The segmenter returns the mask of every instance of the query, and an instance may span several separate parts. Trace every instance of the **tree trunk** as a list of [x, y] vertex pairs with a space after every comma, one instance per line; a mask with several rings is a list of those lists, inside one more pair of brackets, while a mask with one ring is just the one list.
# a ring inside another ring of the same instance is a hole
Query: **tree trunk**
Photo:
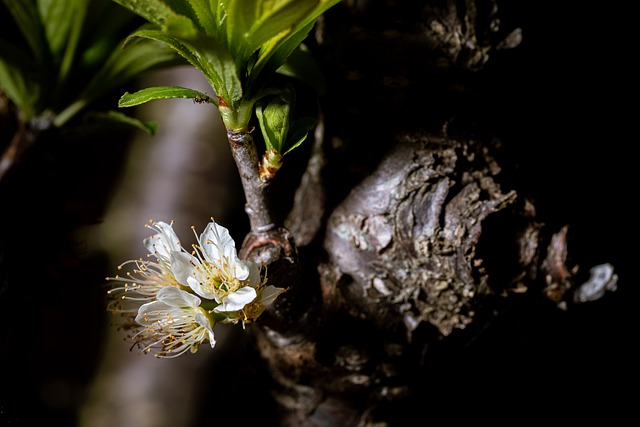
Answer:
[[560, 222], [544, 223], [529, 192], [518, 188], [514, 143], [510, 99], [509, 61], [515, 61], [524, 38], [518, 14], [494, 0], [452, 1], [430, 2], [344, 2], [319, 21], [316, 47], [329, 84], [322, 105], [322, 121], [286, 225], [298, 247], [298, 260], [291, 258], [269, 267], [272, 280], [299, 278], [263, 320], [250, 329], [271, 393], [279, 409], [279, 426], [366, 426], [401, 425], [447, 409], [462, 408], [467, 411], [499, 403], [514, 409], [537, 408], [541, 394], [553, 400], [572, 388], [548, 389], [572, 368], [554, 358], [562, 353], [562, 346], [547, 355], [531, 352], [530, 327], [552, 338], [561, 316], [583, 302], [594, 300], [617, 287], [617, 275], [609, 263], [583, 268], [569, 261], [568, 226]]

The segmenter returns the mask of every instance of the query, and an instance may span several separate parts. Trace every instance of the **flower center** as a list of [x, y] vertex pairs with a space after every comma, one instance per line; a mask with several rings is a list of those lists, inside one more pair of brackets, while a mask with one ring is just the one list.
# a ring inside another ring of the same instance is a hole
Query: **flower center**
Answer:
[[242, 286], [242, 282], [236, 278], [235, 274], [231, 269], [228, 262], [225, 257], [222, 263], [222, 269], [214, 264], [207, 262], [204, 263], [206, 271], [205, 283], [203, 283], [203, 287], [206, 291], [214, 293], [221, 297], [225, 296], [236, 291]]

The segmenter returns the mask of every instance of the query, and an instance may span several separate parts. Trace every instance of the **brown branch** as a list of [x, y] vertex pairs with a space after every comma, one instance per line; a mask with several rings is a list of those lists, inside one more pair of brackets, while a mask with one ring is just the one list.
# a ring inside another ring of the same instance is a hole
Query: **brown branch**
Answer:
[[0, 157], [0, 182], [8, 172], [19, 160], [26, 147], [29, 138], [28, 137], [27, 127], [24, 123], [20, 122], [17, 129], [5, 150]]
[[227, 130], [227, 135], [233, 156], [239, 172], [246, 199], [246, 203], [245, 210], [249, 218], [252, 233], [257, 234], [263, 234], [275, 228], [275, 225], [270, 207], [268, 202], [267, 193], [268, 185], [260, 180], [259, 175], [259, 161], [256, 148], [250, 131], [242, 132], [238, 132]]
[[246, 200], [245, 210], [249, 218], [251, 229], [244, 241], [240, 253], [241, 258], [248, 259], [267, 265], [285, 258], [289, 264], [297, 264], [297, 250], [291, 234], [286, 228], [276, 226], [268, 199], [268, 183], [260, 179], [258, 154], [250, 131], [236, 132], [227, 129], [227, 134], [233, 156], [238, 169]]
[[17, 123], [17, 127], [13, 136], [9, 144], [0, 156], [0, 181], [2, 181], [10, 170], [13, 167], [20, 162], [25, 153], [37, 140], [42, 132], [52, 127], [54, 117], [51, 115], [45, 115], [33, 118], [27, 121], [18, 118]]

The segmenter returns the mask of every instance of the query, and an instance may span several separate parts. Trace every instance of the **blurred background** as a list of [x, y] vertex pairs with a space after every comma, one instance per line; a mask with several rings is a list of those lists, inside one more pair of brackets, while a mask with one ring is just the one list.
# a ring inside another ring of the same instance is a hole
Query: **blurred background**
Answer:
[[[146, 256], [142, 240], [152, 233], [143, 226], [151, 220], [174, 222], [174, 229], [186, 247], [197, 241], [191, 226], [200, 234], [211, 218], [228, 227], [239, 244], [244, 223], [242, 194], [222, 123], [215, 107], [209, 104], [196, 104], [191, 100], [167, 100], [149, 103], [141, 107], [139, 114], [147, 120], [158, 120], [161, 128], [155, 136], [141, 134], [135, 139], [125, 160], [122, 181], [114, 195], [101, 224], [84, 230], [89, 246], [107, 252], [112, 260], [128, 260]], [[218, 352], [200, 351], [191, 357], [163, 360], [142, 356], [122, 339], [124, 334], [109, 326], [105, 332], [105, 357], [100, 360], [95, 379], [80, 409], [80, 426], [92, 427], [125, 426], [162, 426], [191, 425], [200, 397], [198, 390], [208, 381], [217, 382], [216, 375], [203, 379], [204, 367]], [[192, 88], [211, 95], [211, 88], [199, 71], [191, 67], [178, 67], [168, 71], [157, 72], [141, 81], [145, 86], [174, 85]], [[229, 352], [234, 347], [228, 338], [231, 328], [218, 327], [215, 332], [219, 347]]]
[[[19, 168], [3, 183], [6, 197], [2, 202], [4, 220], [13, 224], [2, 240], [19, 245], [5, 250], [3, 262], [10, 263], [8, 283], [21, 283], [21, 287], [7, 286], [3, 295], [2, 385], [0, 389], [0, 425], [30, 425], [47, 421], [57, 425], [93, 427], [191, 426], [202, 402], [198, 391], [208, 383], [227, 383], [223, 388], [231, 393], [242, 385], [229, 380], [238, 367], [233, 358], [244, 351], [241, 327], [216, 328], [217, 351], [203, 351], [189, 357], [163, 361], [131, 350], [124, 333], [113, 328], [111, 315], [106, 312], [106, 276], [116, 276], [120, 262], [147, 256], [142, 240], [152, 234], [145, 226], [150, 220], [175, 221], [174, 228], [185, 247], [196, 242], [192, 225], [199, 234], [212, 218], [229, 229], [239, 248], [248, 227], [241, 187], [218, 112], [211, 104], [196, 104], [190, 100], [164, 100], [137, 107], [136, 116], [159, 123], [158, 132], [152, 136], [143, 132], [107, 135], [104, 141], [85, 141], [69, 148], [66, 156], [35, 152], [24, 162], [42, 162], [35, 169], [32, 164], [24, 172]], [[191, 67], [179, 67], [152, 73], [139, 81], [140, 88], [155, 85], [180, 85], [214, 95], [202, 74]], [[221, 371], [208, 376], [206, 365], [225, 358], [232, 358]]]

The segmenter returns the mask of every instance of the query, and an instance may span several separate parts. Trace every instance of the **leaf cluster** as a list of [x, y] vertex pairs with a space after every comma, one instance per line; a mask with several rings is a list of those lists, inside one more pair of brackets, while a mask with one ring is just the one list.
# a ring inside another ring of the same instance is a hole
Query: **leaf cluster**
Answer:
[[300, 144], [313, 124], [308, 119], [291, 124], [294, 95], [291, 88], [271, 84], [270, 78], [277, 72], [309, 82], [314, 88], [321, 88], [320, 76], [309, 52], [303, 44], [318, 17], [341, 0], [113, 0], [147, 20], [149, 25], [133, 33], [131, 38], [145, 38], [163, 43], [178, 53], [203, 74], [215, 92], [215, 98], [190, 89], [171, 86], [147, 88], [133, 94], [127, 93], [121, 98], [119, 105], [125, 107], [168, 97], [197, 99], [217, 105], [228, 131], [238, 133], [248, 132], [250, 119], [256, 114], [269, 150], [274, 150], [283, 155]]
[[[23, 122], [42, 117], [52, 117], [54, 126], [62, 126], [77, 114], [115, 89], [146, 71], [183, 63], [183, 59], [160, 43], [142, 40], [123, 50], [122, 45], [127, 35], [141, 24], [139, 17], [113, 3], [109, 0], [0, 0], [1, 29], [0, 38], [0, 89], [15, 105]], [[149, 132], [153, 129], [113, 111], [104, 117], [136, 124]]]

